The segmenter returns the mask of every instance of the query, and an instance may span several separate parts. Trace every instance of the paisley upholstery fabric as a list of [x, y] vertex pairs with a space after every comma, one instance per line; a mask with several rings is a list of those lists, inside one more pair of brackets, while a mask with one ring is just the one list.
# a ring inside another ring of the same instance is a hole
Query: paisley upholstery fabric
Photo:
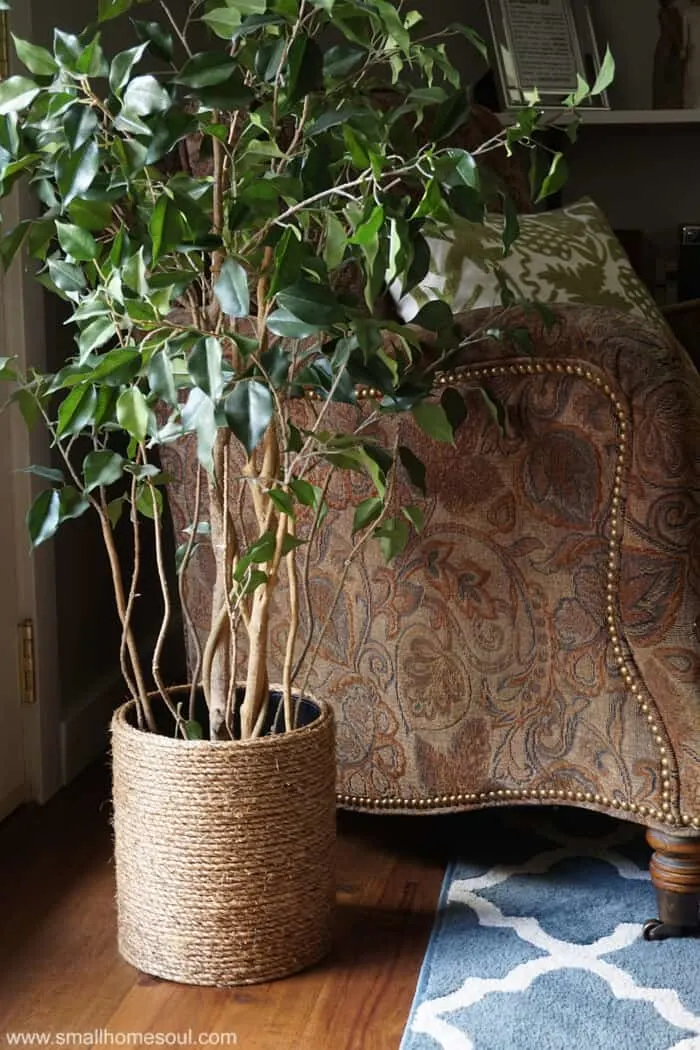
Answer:
[[427, 239], [431, 254], [430, 268], [419, 285], [403, 297], [396, 281], [390, 290], [397, 299], [398, 313], [405, 320], [410, 322], [424, 303], [436, 298], [445, 299], [455, 313], [482, 307], [493, 307], [501, 304], [501, 283], [503, 279], [517, 299], [552, 304], [583, 304], [605, 306], [637, 314], [664, 329], [665, 322], [649, 292], [636, 274], [602, 211], [591, 199], [585, 198], [564, 209], [520, 217], [520, 235], [508, 254], [503, 254], [503, 217], [491, 215], [483, 225], [456, 218], [450, 227], [436, 225]]
[[[452, 446], [433, 443], [407, 419], [385, 419], [372, 432], [389, 444], [398, 436], [427, 464], [424, 531], [388, 566], [373, 543], [363, 548], [345, 577], [343, 568], [351, 547], [352, 507], [366, 493], [359, 475], [337, 470], [329, 490], [330, 516], [310, 556], [310, 585], [315, 608], [334, 611], [307, 684], [311, 691], [332, 701], [338, 721], [338, 789], [341, 806], [422, 813], [515, 802], [566, 802], [610, 812], [650, 825], [697, 833], [700, 812], [700, 378], [675, 340], [637, 317], [590, 307], [557, 308], [552, 327], [535, 314], [513, 314], [506, 322], [529, 329], [536, 352], [526, 356], [507, 341], [485, 338], [486, 315], [470, 313], [463, 324], [474, 338], [459, 354], [456, 384], [466, 397], [469, 412]], [[164, 467], [175, 476], [170, 501], [179, 541], [192, 513], [195, 464], [190, 441], [164, 448]], [[210, 616], [213, 567], [209, 551], [202, 549], [188, 582], [189, 597], [198, 631], [205, 632]], [[345, 425], [366, 407], [332, 406], [326, 426]], [[276, 649], [282, 651], [288, 619], [283, 591], [275, 616]], [[501, 430], [480, 387], [483, 383], [505, 408], [505, 427]], [[398, 505], [417, 501], [406, 479], [394, 494]], [[299, 402], [299, 422], [309, 421], [319, 405]], [[319, 628], [303, 609], [302, 644], [310, 627], [318, 641]]]

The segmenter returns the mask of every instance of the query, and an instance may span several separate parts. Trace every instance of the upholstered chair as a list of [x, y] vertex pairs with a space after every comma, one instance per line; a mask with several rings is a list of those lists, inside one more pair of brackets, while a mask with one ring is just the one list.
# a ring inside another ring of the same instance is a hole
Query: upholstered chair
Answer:
[[[453, 385], [464, 395], [468, 411], [453, 446], [431, 442], [408, 418], [387, 417], [366, 432], [391, 446], [398, 440], [426, 464], [426, 495], [415, 493], [406, 477], [394, 493], [395, 505], [422, 503], [426, 526], [399, 557], [385, 565], [377, 544], [367, 544], [348, 568], [354, 506], [366, 493], [359, 475], [338, 470], [328, 490], [329, 517], [306, 567], [314, 608], [333, 611], [325, 631], [304, 606], [300, 646], [317, 655], [306, 686], [335, 707], [338, 736], [338, 804], [372, 813], [432, 814], [506, 805], [572, 805], [608, 813], [646, 826], [654, 854], [651, 867], [662, 921], [647, 923], [646, 936], [658, 938], [697, 926], [700, 901], [700, 376], [666, 324], [598, 306], [555, 307], [553, 321], [537, 311], [498, 313], [499, 329], [519, 332], [518, 340], [488, 338], [492, 315], [475, 310], [460, 319], [466, 345], [435, 378], [436, 394]], [[193, 442], [185, 440], [163, 448], [164, 467], [173, 475], [170, 500], [177, 542], [192, 518], [196, 464]], [[209, 630], [214, 567], [205, 546], [189, 571], [188, 598], [198, 633]], [[528, 183], [517, 158], [494, 152], [479, 157], [524, 212], [530, 210]], [[474, 151], [501, 128], [495, 115], [475, 106], [469, 123], [458, 131], [451, 144]], [[364, 392], [358, 407], [334, 405], [328, 415], [328, 427], [371, 412], [371, 392]], [[300, 426], [319, 409], [308, 394], [296, 408]], [[283, 591], [275, 612], [281, 650], [287, 608]], [[207, 165], [190, 142], [190, 166]]]
[[[432, 814], [506, 805], [580, 806], [646, 825], [654, 854], [651, 873], [659, 894], [660, 921], [647, 924], [647, 937], [664, 937], [697, 924], [700, 894], [700, 376], [671, 334], [628, 315], [598, 308], [556, 308], [554, 325], [533, 313], [509, 317], [508, 324], [529, 330], [533, 349], [526, 354], [507, 341], [478, 337], [435, 380], [437, 392], [451, 384], [464, 394], [468, 412], [453, 445], [432, 443], [408, 418], [386, 417], [368, 432], [391, 446], [398, 439], [426, 464], [426, 496], [417, 495], [405, 478], [394, 492], [395, 504], [422, 503], [426, 524], [401, 555], [386, 565], [376, 544], [366, 544], [348, 570], [353, 507], [365, 492], [359, 475], [338, 470], [328, 492], [330, 517], [311, 553], [308, 573], [314, 606], [327, 611], [337, 598], [325, 635], [304, 608], [302, 638], [319, 650], [307, 688], [334, 705], [338, 735], [338, 805], [374, 813]], [[191, 519], [195, 465], [193, 445], [186, 440], [163, 449], [164, 466], [174, 477], [170, 504], [178, 537]], [[210, 621], [213, 567], [205, 549], [190, 573], [188, 592], [196, 626], [204, 633]], [[327, 426], [370, 412], [371, 397], [357, 406], [331, 406]], [[479, 336], [485, 318], [477, 313], [463, 320], [464, 331]], [[298, 423], [309, 422], [317, 406], [308, 398], [298, 404]], [[275, 614], [281, 637], [287, 615], [283, 593]]]

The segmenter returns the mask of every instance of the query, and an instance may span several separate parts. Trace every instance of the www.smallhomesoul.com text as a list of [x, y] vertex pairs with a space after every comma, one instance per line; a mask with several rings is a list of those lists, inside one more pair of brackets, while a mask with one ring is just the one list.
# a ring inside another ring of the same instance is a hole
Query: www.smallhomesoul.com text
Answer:
[[191, 1029], [179, 1032], [118, 1032], [105, 1029], [96, 1029], [91, 1031], [33, 1032], [5, 1032], [5, 1045], [17, 1047], [45, 1046], [52, 1047], [238, 1047], [237, 1033], [229, 1032], [206, 1032], [196, 1033]]

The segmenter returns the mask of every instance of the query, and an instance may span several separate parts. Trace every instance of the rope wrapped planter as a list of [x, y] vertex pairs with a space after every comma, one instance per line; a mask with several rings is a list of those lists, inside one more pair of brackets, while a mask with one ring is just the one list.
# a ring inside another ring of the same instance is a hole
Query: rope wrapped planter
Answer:
[[137, 730], [133, 702], [118, 708], [112, 723], [114, 821], [120, 954], [125, 960], [148, 974], [184, 983], [226, 986], [268, 981], [297, 972], [319, 961], [329, 951], [334, 892], [335, 794], [334, 726], [331, 710], [325, 703], [313, 701], [313, 721], [290, 733], [264, 736], [250, 741], [186, 741]]

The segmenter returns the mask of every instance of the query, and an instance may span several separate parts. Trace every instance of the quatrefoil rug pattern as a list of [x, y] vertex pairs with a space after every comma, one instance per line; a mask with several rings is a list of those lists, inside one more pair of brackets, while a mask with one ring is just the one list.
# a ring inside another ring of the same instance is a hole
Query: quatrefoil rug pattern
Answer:
[[648, 875], [649, 852], [641, 828], [583, 813], [559, 809], [544, 817], [521, 810], [495, 815], [472, 829], [464, 851], [471, 859], [452, 862], [445, 879], [439, 909], [401, 1050], [700, 1050], [700, 939], [648, 943], [641, 936], [643, 920], [656, 916], [655, 896]]

